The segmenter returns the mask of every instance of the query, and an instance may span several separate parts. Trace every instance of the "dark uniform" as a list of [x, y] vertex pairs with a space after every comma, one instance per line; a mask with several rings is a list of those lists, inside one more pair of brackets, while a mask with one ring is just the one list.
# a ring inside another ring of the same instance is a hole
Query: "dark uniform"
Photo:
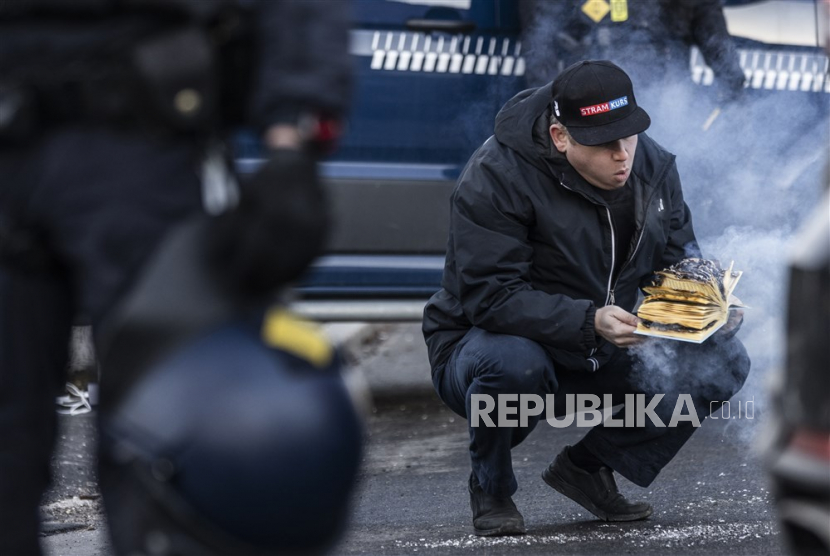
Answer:
[[[71, 325], [83, 317], [100, 336], [112, 319], [112, 309], [138, 281], [143, 267], [173, 226], [202, 211], [201, 172], [209, 139], [231, 126], [250, 120], [263, 130], [277, 123], [295, 124], [309, 115], [337, 117], [345, 108], [349, 78], [346, 2], [244, 2], [241, 10], [231, 2], [86, 1], [68, 2], [0, 2], [0, 524], [0, 554], [38, 554], [38, 506], [49, 481], [49, 465], [56, 434], [55, 398], [63, 390]], [[203, 26], [210, 26], [208, 42], [198, 40]], [[233, 27], [250, 22], [240, 36]], [[239, 16], [225, 18], [226, 9]]]
[[[547, 82], [563, 68], [581, 59], [605, 59], [613, 61], [625, 69], [642, 93], [653, 85], [689, 80], [690, 46], [697, 46], [716, 77], [716, 81], [727, 91], [740, 91], [745, 80], [735, 48], [727, 29], [720, 0], [574, 0], [551, 2], [540, 0], [522, 0], [521, 13], [528, 66], [528, 78], [531, 85], [537, 86]], [[646, 96], [641, 94], [641, 104], [649, 108]]]

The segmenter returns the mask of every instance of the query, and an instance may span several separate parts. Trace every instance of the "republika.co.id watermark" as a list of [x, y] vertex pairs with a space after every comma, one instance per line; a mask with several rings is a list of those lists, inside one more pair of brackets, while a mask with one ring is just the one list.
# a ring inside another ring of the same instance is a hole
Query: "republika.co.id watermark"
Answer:
[[[537, 394], [500, 394], [495, 397], [487, 394], [472, 394], [470, 422], [471, 427], [526, 427], [531, 418], [539, 417], [545, 412], [545, 419], [552, 427], [559, 428], [569, 427], [575, 422], [577, 427], [592, 427], [602, 424], [606, 427], [645, 427], [648, 421], [655, 427], [674, 427], [683, 422], [689, 422], [695, 427], [700, 427], [701, 423], [690, 394], [679, 394], [667, 424], [655, 411], [665, 394], [655, 394], [646, 402], [646, 394], [625, 394], [624, 406], [621, 411], [615, 411], [612, 394], [606, 394], [601, 398], [593, 394], [565, 394], [565, 415], [557, 417], [555, 413], [555, 394], [547, 394], [544, 399]], [[729, 401], [712, 401], [709, 406], [711, 419], [733, 419], [737, 418], [754, 419], [754, 397], [748, 401], [737, 401], [737, 413]]]

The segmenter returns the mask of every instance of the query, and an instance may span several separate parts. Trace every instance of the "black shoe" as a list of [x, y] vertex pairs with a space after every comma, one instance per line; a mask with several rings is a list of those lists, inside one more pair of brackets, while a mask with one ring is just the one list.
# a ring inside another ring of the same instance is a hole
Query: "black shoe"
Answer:
[[566, 447], [542, 475], [543, 480], [553, 488], [582, 506], [600, 519], [607, 521], [632, 521], [644, 519], [651, 515], [654, 509], [648, 504], [643, 502], [631, 503], [619, 491], [613, 476], [613, 471], [605, 466], [595, 473], [590, 473], [574, 465], [568, 457], [568, 447]]
[[519, 535], [526, 533], [523, 517], [510, 497], [498, 497], [492, 496], [483, 491], [474, 473], [471, 473], [469, 482], [470, 502], [473, 515], [473, 523], [476, 536], [496, 536]]

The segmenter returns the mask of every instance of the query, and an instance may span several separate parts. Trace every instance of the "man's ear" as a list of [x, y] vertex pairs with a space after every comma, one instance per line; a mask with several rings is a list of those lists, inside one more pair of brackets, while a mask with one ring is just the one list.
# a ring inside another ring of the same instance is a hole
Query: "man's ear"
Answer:
[[557, 126], [549, 126], [549, 132], [554, 145], [557, 150], [562, 153], [566, 153], [568, 145], [568, 137], [567, 133]]

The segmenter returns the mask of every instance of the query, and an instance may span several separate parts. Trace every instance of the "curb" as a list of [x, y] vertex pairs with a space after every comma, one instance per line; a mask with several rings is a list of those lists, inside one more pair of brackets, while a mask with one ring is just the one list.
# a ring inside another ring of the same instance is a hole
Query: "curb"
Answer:
[[377, 355], [377, 348], [390, 335], [394, 335], [403, 322], [353, 322], [351, 323], [329, 323], [321, 326], [332, 342], [342, 353], [347, 363], [345, 378], [354, 397], [363, 408], [380, 408], [408, 402], [424, 402], [439, 401], [430, 380], [406, 380], [402, 382], [381, 380], [360, 370], [360, 364]]

